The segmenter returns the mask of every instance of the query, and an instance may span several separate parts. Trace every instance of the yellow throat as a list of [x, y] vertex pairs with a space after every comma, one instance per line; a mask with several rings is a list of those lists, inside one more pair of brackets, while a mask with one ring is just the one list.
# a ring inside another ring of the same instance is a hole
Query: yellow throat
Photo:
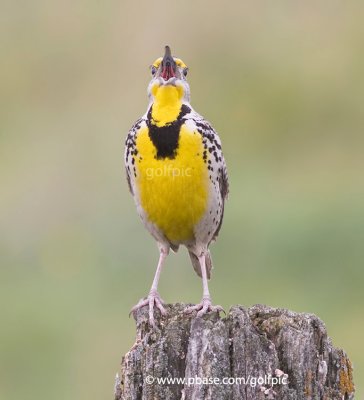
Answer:
[[183, 93], [183, 88], [180, 86], [165, 85], [165, 86], [154, 85], [151, 90], [154, 97], [152, 112], [152, 117], [158, 127], [164, 126], [165, 125], [176, 120], [181, 110]]

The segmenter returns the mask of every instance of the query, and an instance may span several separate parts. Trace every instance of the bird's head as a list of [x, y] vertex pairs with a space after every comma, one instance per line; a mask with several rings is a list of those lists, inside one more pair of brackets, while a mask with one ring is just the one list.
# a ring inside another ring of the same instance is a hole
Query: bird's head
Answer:
[[164, 56], [157, 59], [150, 67], [152, 78], [148, 87], [148, 94], [151, 99], [160, 97], [163, 93], [170, 92], [175, 92], [181, 101], [189, 101], [190, 97], [190, 89], [186, 78], [188, 70], [188, 68], [184, 62], [180, 59], [172, 56], [171, 51], [169, 46], [165, 46], [165, 52]]

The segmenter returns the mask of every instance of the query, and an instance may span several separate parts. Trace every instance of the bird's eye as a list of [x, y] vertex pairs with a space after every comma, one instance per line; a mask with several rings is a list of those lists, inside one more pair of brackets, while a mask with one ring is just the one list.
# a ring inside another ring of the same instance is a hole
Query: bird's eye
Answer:
[[187, 67], [183, 69], [183, 74], [186, 78], [188, 72], [188, 68]]
[[157, 70], [157, 69], [153, 64], [152, 66], [151, 64], [150, 69], [152, 76], [154, 76], [156, 74]]

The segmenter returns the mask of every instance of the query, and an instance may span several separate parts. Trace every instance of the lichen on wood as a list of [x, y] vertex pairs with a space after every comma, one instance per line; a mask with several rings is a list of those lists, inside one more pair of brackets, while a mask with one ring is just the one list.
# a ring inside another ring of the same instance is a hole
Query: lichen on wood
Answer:
[[[333, 346], [322, 321], [313, 314], [301, 313], [259, 305], [248, 308], [241, 306], [233, 306], [227, 316], [222, 318], [216, 313], [211, 313], [201, 318], [184, 314], [184, 310], [187, 306], [183, 304], [167, 305], [168, 315], [163, 318], [157, 310], [156, 317], [157, 327], [153, 329], [148, 322], [148, 311], [146, 307], [135, 313], [137, 333], [135, 343], [122, 360], [120, 373], [118, 373], [115, 384], [115, 400], [229, 400], [317, 400], [350, 400], [354, 398], [354, 387], [351, 363], [344, 351]], [[171, 379], [180, 379], [171, 383]]]

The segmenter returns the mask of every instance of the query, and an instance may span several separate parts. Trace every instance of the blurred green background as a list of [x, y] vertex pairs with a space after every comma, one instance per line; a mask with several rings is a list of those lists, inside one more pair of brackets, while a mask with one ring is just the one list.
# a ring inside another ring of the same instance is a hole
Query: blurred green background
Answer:
[[[132, 123], [146, 111], [150, 63], [162, 54], [165, 43], [188, 64], [193, 106], [213, 124], [222, 138], [232, 188], [219, 241], [212, 248], [215, 267], [210, 287], [214, 301], [228, 309], [231, 305], [260, 303], [314, 313], [324, 320], [335, 345], [345, 349], [353, 362], [357, 396], [361, 399], [364, 370], [363, 332], [364, 188], [363, 182], [364, 66], [364, 3], [339, 1], [303, 2], [218, 1], [172, 2], [67, 1], [60, 2], [41, 0], [15, 2], [3, 0], [0, 18], [1, 45], [0, 220], [0, 301], [1, 313], [0, 346], [0, 398], [7, 399], [112, 399], [114, 378], [122, 356], [134, 342], [134, 321], [128, 318], [128, 310], [149, 290], [158, 256], [155, 244], [140, 222], [125, 182], [123, 159], [124, 138]], [[185, 250], [169, 258], [160, 283], [161, 296], [168, 302], [198, 302], [201, 296], [201, 283], [192, 268]]]

